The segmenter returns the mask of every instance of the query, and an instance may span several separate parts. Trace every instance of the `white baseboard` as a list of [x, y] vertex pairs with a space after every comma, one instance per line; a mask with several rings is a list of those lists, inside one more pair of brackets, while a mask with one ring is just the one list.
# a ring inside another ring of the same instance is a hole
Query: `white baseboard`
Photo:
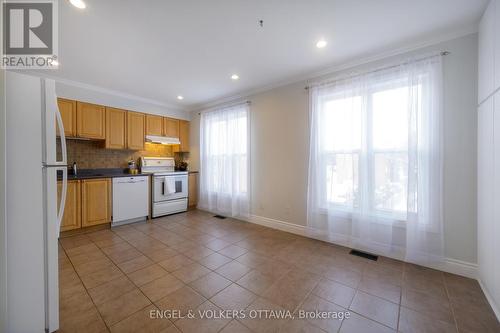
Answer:
[[[299, 225], [283, 221], [260, 216], [255, 215], [251, 215], [246, 221], [267, 227], [315, 239], [339, 245], [350, 247], [347, 238], [345, 241], [337, 239], [333, 240], [333, 238], [309, 228], [306, 226]], [[463, 276], [470, 278], [477, 279], [478, 266], [476, 264], [450, 258], [446, 258], [443, 264], [438, 267], [434, 266], [429, 268], [439, 269], [446, 272]], [[393, 258], [395, 259], [402, 260], [402, 258]]]
[[478, 280], [478, 281], [483, 292], [488, 301], [498, 320], [500, 321], [500, 309], [495, 302], [493, 298], [479, 277]]

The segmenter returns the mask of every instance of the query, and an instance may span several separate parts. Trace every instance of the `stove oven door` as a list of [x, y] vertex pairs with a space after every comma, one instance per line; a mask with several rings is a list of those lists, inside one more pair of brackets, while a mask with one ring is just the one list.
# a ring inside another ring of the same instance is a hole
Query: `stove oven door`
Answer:
[[174, 200], [188, 197], [188, 175], [168, 175], [166, 176], [154, 176], [153, 193], [153, 203], [160, 202], [171, 200]]

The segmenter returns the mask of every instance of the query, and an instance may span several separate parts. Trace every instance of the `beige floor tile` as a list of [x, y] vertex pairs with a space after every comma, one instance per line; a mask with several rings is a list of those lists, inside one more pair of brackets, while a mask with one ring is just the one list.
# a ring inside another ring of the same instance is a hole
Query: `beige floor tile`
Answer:
[[67, 316], [60, 316], [59, 328], [58, 333], [94, 333], [109, 332], [105, 324], [98, 312], [96, 308], [92, 308], [92, 309], [81, 312], [71, 317]]
[[88, 289], [96, 287], [102, 284], [115, 279], [124, 275], [117, 267], [113, 265], [87, 275], [81, 276], [82, 281], [86, 288]]
[[157, 310], [157, 308], [151, 305], [135, 313], [110, 327], [111, 332], [122, 333], [128, 333], [126, 332], [134, 333], [138, 332], [151, 333], [161, 332], [171, 326], [173, 325], [168, 319], [155, 317], [155, 315], [151, 316], [151, 312]]
[[215, 253], [215, 251], [203, 246], [197, 246], [192, 248], [187, 251], [183, 252], [183, 254], [193, 260], [198, 261], [210, 255]]
[[198, 260], [197, 261], [204, 266], [212, 270], [215, 270], [220, 267], [232, 261], [232, 259], [215, 252], [205, 257]]
[[89, 262], [85, 264], [77, 265], [75, 267], [76, 272], [81, 276], [83, 276], [105, 269], [111, 267], [115, 267], [115, 266], [111, 260], [105, 257], [105, 258]]
[[[346, 314], [347, 310], [335, 304], [329, 302], [315, 295], [309, 295], [304, 301], [298, 308], [299, 316], [301, 312], [303, 318], [307, 313], [309, 318], [304, 318], [310, 323], [322, 329], [327, 332], [337, 332], [341, 325], [342, 321]], [[330, 313], [332, 318], [315, 318], [312, 314], [317, 312], [322, 313]]]
[[[213, 333], [218, 332], [231, 321], [230, 319], [208, 318], [200, 318], [197, 314], [196, 318], [184, 318], [179, 320], [174, 323], [183, 333], [197, 333], [201, 332], [208, 333]], [[197, 308], [198, 311], [221, 311], [217, 307], [208, 301], [206, 301]]]
[[249, 290], [259, 295], [263, 294], [276, 280], [276, 279], [270, 276], [264, 274], [256, 270], [252, 270], [237, 281], [236, 283]]
[[325, 331], [305, 320], [301, 319], [292, 319], [294, 320], [290, 320], [286, 321], [280, 329], [280, 332], [287, 333], [324, 333]]
[[329, 267], [325, 274], [324, 274], [328, 279], [336, 281], [353, 288], [357, 288], [361, 279], [362, 274], [343, 267], [333, 266]]
[[191, 264], [195, 262], [194, 261], [187, 257], [181, 254], [179, 254], [165, 260], [159, 262], [158, 264], [163, 267], [163, 268], [169, 272], [172, 272], [177, 270], [183, 267]]
[[500, 324], [489, 304], [481, 303], [478, 304], [466, 301], [463, 303], [454, 301], [452, 305], [459, 331], [470, 332], [480, 332], [487, 333], [500, 332]]
[[137, 288], [132, 283], [127, 277], [123, 276], [113, 280], [112, 280], [94, 288], [89, 289], [88, 292], [95, 304], [99, 305], [108, 301], [116, 298]]
[[297, 307], [311, 291], [316, 286], [319, 281], [319, 277], [318, 276], [308, 272], [296, 270], [274, 282], [272, 286], [262, 293], [262, 296], [273, 303], [287, 310], [294, 311]]
[[138, 286], [141, 286], [152, 281], [168, 274], [169, 273], [157, 264], [152, 265], [131, 273], [128, 276], [132, 282]]
[[187, 265], [173, 272], [172, 274], [185, 283], [189, 283], [211, 272], [210, 271], [210, 270], [203, 266], [197, 263], [193, 263], [189, 265]]
[[395, 333], [396, 331], [388, 327], [369, 319], [352, 312], [351, 311], [349, 318], [346, 317], [343, 321], [339, 332], [343, 333]]
[[154, 302], [164, 297], [174, 291], [183, 287], [184, 283], [171, 274], [169, 274], [157, 279], [152, 281], [140, 287], [140, 288], [147, 297]]
[[280, 311], [285, 311], [284, 309], [262, 298], [258, 298], [247, 308], [247, 312], [254, 310], [258, 316], [254, 318], [248, 316], [242, 319], [238, 319], [242, 324], [250, 329], [255, 332], [271, 333], [272, 332], [280, 332], [280, 330], [283, 326], [290, 318], [278, 319], [273, 318], [266, 314], [271, 313], [268, 311], [274, 311], [274, 313], [278, 313]]
[[349, 307], [355, 294], [356, 290], [340, 283], [324, 278], [318, 284], [313, 291], [313, 295], [314, 294], [328, 301], [339, 305], [345, 308]]
[[216, 239], [213, 240], [205, 244], [205, 246], [215, 251], [221, 250], [222, 249], [230, 245], [230, 243], [221, 239], [216, 238]]
[[368, 276], [364, 276], [359, 284], [358, 289], [365, 292], [378, 297], [385, 299], [394, 303], [399, 304], [401, 296], [401, 287], [388, 283], [382, 282], [377, 279], [373, 279]]
[[144, 268], [153, 264], [153, 261], [151, 260], [147, 257], [143, 255], [140, 255], [130, 260], [119, 263], [116, 265], [125, 273], [131, 273], [140, 269]]
[[235, 259], [240, 256], [247, 252], [248, 252], [248, 250], [244, 248], [236, 246], [237, 245], [230, 245], [220, 250], [218, 250], [219, 253], [233, 259]]
[[236, 320], [233, 320], [223, 328], [220, 332], [221, 333], [252, 333], [252, 331], [248, 328], [243, 325]]
[[151, 250], [153, 251], [147, 251], [143, 252], [145, 255], [155, 262], [158, 262], [163, 261], [169, 258], [173, 257], [178, 254], [178, 252], [168, 247], [164, 247], [166, 248]]
[[349, 309], [368, 318], [376, 321], [393, 329], [397, 329], [399, 306], [378, 297], [374, 296], [358, 291], [355, 296]]
[[231, 281], [214, 272], [211, 272], [194, 281], [189, 284], [190, 286], [205, 297], [210, 298], [224, 289], [230, 285]]
[[118, 251], [112, 251], [108, 253], [107, 254], [110, 259], [116, 264], [131, 260], [142, 255], [138, 250], [132, 247], [130, 248]]
[[[155, 302], [159, 309], [167, 311], [170, 311], [171, 319], [173, 321], [175, 321], [186, 315], [189, 311], [193, 311], [199, 306], [206, 301], [206, 298], [194, 290], [190, 287], [186, 285], [179, 289], [178, 289], [159, 300]], [[179, 316], [175, 315], [173, 311], [178, 311]]]
[[116, 298], [96, 306], [98, 307], [98, 309], [107, 325], [111, 326], [128, 317], [138, 311], [152, 303], [142, 294], [140, 290], [136, 289]]
[[221, 291], [211, 298], [211, 302], [212, 302], [220, 308], [226, 310], [242, 310], [249, 306], [257, 297], [257, 295], [245, 289], [238, 285], [233, 283], [228, 287]]
[[432, 333], [457, 333], [456, 325], [452, 324], [446, 322], [433, 319], [425, 316], [417, 312], [407, 308], [401, 306], [400, 311], [399, 326], [398, 331], [402, 333], [417, 333], [421, 332]]
[[248, 267], [235, 260], [232, 261], [222, 266], [215, 270], [217, 273], [221, 275], [234, 282], [238, 280], [246, 274], [252, 269]]
[[440, 297], [435, 298], [425, 293], [420, 292], [411, 290], [405, 290], [405, 288], [402, 292], [401, 305], [421, 313], [431, 318], [443, 321], [450, 323], [454, 323], [454, 320], [450, 304], [448, 300], [444, 300]]
[[77, 235], [79, 236], [75, 236], [63, 238], [62, 237], [59, 241], [62, 246], [66, 251], [70, 249], [78, 247], [84, 245], [91, 244], [92, 240], [86, 235]]

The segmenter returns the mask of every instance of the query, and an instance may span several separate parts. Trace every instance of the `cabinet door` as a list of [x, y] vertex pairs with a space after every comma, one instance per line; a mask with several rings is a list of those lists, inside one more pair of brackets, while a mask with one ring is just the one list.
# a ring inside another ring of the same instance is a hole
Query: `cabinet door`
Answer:
[[77, 135], [82, 138], [99, 139], [105, 139], [105, 107], [103, 106], [87, 103], [81, 102], [77, 102]]
[[495, 80], [495, 1], [490, 1], [490, 2], [479, 24], [479, 36], [478, 67], [478, 104], [484, 101], [488, 96], [492, 94], [494, 90]]
[[109, 149], [126, 149], [126, 125], [127, 111], [119, 109], [111, 108], [106, 107], [106, 136], [105, 147]]
[[101, 224], [108, 223], [111, 221], [111, 183], [109, 178], [102, 179], [91, 179], [82, 181], [82, 227], [84, 227]]
[[163, 117], [159, 116], [151, 115], [146, 115], [146, 135], [151, 135], [162, 136], [163, 134]]
[[174, 145], [173, 148], [173, 152], [189, 152], [189, 138], [190, 134], [189, 121], [181, 120], [179, 120], [179, 135], [180, 145]]
[[190, 131], [190, 126], [189, 122], [184, 120], [180, 120], [179, 128], [180, 130], [179, 134], [180, 143], [181, 141], [180, 147], [180, 151], [183, 152], [189, 152], [189, 148], [190, 142], [189, 143]]
[[164, 135], [168, 137], [179, 138], [179, 120], [177, 119], [169, 118], [165, 117], [164, 120]]
[[[66, 200], [64, 211], [63, 219], [61, 223], [60, 231], [66, 231], [81, 228], [81, 189], [79, 181], [75, 180], [76, 181], [68, 181]], [[60, 203], [60, 199], [62, 188], [62, 182], [59, 180], [57, 190], [58, 188], [58, 203]]]
[[[58, 98], [58, 108], [61, 115], [62, 120], [64, 128], [65, 135], [68, 137], [74, 137], [77, 135], [76, 124], [77, 126], [76, 105], [76, 101], [66, 99]], [[57, 136], [59, 136], [59, 129], [56, 125], [57, 132]]]
[[198, 201], [198, 174], [196, 173], [190, 173], [188, 179], [188, 194], [189, 192], [188, 199], [188, 205], [191, 207], [196, 206]]
[[127, 145], [128, 149], [137, 150], [144, 150], [145, 134], [145, 118], [144, 114], [133, 112], [127, 112]]

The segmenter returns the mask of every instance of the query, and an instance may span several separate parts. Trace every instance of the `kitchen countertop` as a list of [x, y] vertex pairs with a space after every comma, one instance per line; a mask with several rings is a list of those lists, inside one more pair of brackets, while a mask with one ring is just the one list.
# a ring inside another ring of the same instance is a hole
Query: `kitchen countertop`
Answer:
[[[68, 180], [92, 179], [99, 178], [110, 178], [123, 177], [146, 176], [152, 175], [150, 173], [128, 174], [127, 169], [117, 168], [104, 168], [102, 169], [82, 169], [77, 171], [77, 175], [73, 174], [71, 169], [68, 170]], [[58, 180], [62, 180], [62, 173], [58, 171]]]

